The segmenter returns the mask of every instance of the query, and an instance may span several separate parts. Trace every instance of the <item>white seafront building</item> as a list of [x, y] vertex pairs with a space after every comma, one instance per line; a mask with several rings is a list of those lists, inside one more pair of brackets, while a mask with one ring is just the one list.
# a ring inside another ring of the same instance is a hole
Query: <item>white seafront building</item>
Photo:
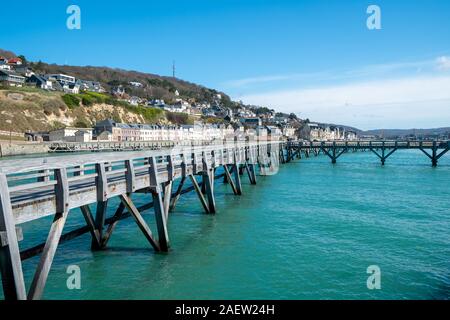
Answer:
[[134, 142], [143, 141], [204, 141], [225, 140], [234, 139], [235, 136], [243, 137], [247, 136], [251, 138], [266, 139], [270, 136], [280, 138], [284, 136], [288, 137], [283, 130], [275, 126], [260, 126], [246, 129], [242, 126], [239, 126], [235, 129], [231, 124], [211, 124], [197, 123], [190, 125], [168, 125], [146, 124], [136, 124], [118, 123], [110, 119], [106, 119], [97, 123], [94, 128], [73, 128], [69, 127], [52, 131], [49, 134], [49, 141], [79, 142], [102, 141], [130, 141]]
[[345, 128], [334, 126], [328, 126], [320, 125], [316, 123], [309, 123], [308, 125], [310, 129], [310, 140], [323, 141], [346, 140], [357, 140], [357, 133], [351, 130], [346, 130]]

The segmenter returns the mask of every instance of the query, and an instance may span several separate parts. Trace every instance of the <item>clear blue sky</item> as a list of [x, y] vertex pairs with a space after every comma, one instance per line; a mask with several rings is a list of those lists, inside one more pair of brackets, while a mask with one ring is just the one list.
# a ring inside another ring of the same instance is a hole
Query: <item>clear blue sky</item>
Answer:
[[[409, 102], [406, 89], [403, 97], [389, 96], [384, 100], [371, 99], [362, 102], [360, 97], [365, 91], [360, 87], [372, 83], [375, 90], [384, 90], [378, 85], [392, 80], [403, 89], [409, 78], [442, 80], [445, 88], [450, 50], [450, 0], [372, 1], [341, 1], [233, 0], [115, 1], [56, 0], [24, 2], [10, 14], [3, 12], [0, 21], [0, 47], [24, 55], [31, 60], [62, 64], [109, 66], [167, 75], [171, 74], [172, 59], [176, 61], [178, 77], [225, 91], [235, 99], [264, 104], [286, 111], [293, 111], [302, 116], [324, 121], [332, 120], [331, 110], [337, 120], [364, 127], [393, 126], [372, 112], [375, 104], [399, 103], [398, 98], [404, 103]], [[411, 119], [397, 126], [425, 126], [450, 124], [450, 115], [444, 118], [436, 116], [442, 111], [444, 101], [450, 97], [443, 95], [433, 118], [427, 120]], [[366, 28], [366, 9], [371, 4], [379, 5], [382, 11], [382, 30], [371, 31]], [[81, 7], [82, 30], [67, 30], [66, 25], [66, 8], [72, 3]], [[340, 107], [351, 108], [355, 118], [344, 117]], [[422, 96], [412, 96], [413, 102], [430, 99], [433, 92]], [[317, 101], [317, 94], [330, 96], [329, 101]], [[441, 61], [440, 65], [432, 66], [432, 61]], [[285, 99], [299, 99], [295, 103]]]

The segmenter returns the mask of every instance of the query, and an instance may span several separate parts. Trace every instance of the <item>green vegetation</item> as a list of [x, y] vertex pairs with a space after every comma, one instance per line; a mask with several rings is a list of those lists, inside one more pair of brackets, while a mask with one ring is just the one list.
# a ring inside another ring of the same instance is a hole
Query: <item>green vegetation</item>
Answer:
[[130, 105], [127, 102], [119, 101], [112, 97], [108, 95], [100, 93], [92, 92], [84, 92], [79, 94], [66, 94], [62, 96], [63, 100], [70, 109], [74, 109], [76, 107], [80, 106], [80, 101], [83, 106], [88, 107], [97, 104], [107, 104], [126, 107]]
[[89, 128], [90, 126], [89, 122], [85, 119], [78, 119], [73, 125], [74, 127], [81, 128]]
[[74, 94], [66, 94], [62, 96], [62, 99], [69, 109], [73, 109], [79, 106], [80, 106], [81, 99], [76, 95]]
[[136, 106], [138, 107], [128, 106], [126, 109], [131, 112], [141, 115], [142, 115], [147, 123], [154, 123], [160, 121], [164, 116], [164, 112], [161, 108], [146, 107]]
[[202, 116], [202, 120], [206, 123], [211, 124], [222, 124], [226, 122], [225, 120], [221, 118], [213, 117]]
[[117, 105], [117, 100], [108, 95], [99, 93], [91, 92], [86, 92], [78, 94], [66, 94], [62, 96], [63, 100], [70, 109], [74, 109], [75, 107], [79, 106], [81, 101], [83, 106], [87, 106], [87, 107], [91, 106], [95, 104], [100, 104], [104, 103], [108, 104]]
[[165, 79], [163, 80], [162, 80], [154, 78], [151, 79], [147, 79], [148, 84], [152, 86], [159, 87], [161, 87], [173, 93], [176, 91], [176, 86], [171, 82]]

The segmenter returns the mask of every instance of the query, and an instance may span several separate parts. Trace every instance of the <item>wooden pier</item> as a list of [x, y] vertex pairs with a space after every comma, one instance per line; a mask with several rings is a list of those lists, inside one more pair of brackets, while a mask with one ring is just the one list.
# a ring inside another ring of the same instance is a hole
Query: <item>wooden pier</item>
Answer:
[[[155, 252], [169, 252], [170, 240], [167, 225], [170, 214], [183, 194], [194, 190], [205, 213], [214, 215], [217, 211], [214, 189], [215, 182], [220, 178], [229, 185], [232, 192], [237, 196], [243, 195], [241, 180], [246, 175], [252, 185], [257, 184], [257, 175], [268, 175], [276, 173], [279, 164], [289, 162], [299, 158], [322, 154], [328, 156], [334, 164], [342, 154], [354, 151], [370, 151], [380, 158], [382, 165], [396, 150], [409, 149], [420, 150], [430, 158], [433, 166], [437, 166], [438, 160], [450, 150], [449, 141], [335, 141], [331, 142], [297, 141], [284, 142], [278, 141], [241, 142], [236, 141], [204, 146], [174, 146], [157, 150], [68, 155], [53, 157], [0, 161], [0, 268], [5, 299], [15, 300], [38, 299], [42, 297], [46, 282], [58, 244], [90, 232], [92, 250], [101, 250], [106, 247], [119, 221], [131, 216]], [[24, 236], [20, 225], [48, 216], [53, 218], [46, 242], [33, 247], [20, 250], [19, 243]], [[40, 254], [40, 259], [28, 292], [25, 285], [22, 268], [22, 261]], [[86, 225], [63, 234], [65, 222], [74, 209], [80, 209]], [[156, 229], [152, 231], [140, 213], [151, 208], [155, 211]], [[137, 208], [130, 196], [135, 193], [149, 194], [149, 203]], [[111, 198], [121, 199], [112, 216], [107, 217], [107, 210], [112, 204]]]
[[[214, 183], [217, 178], [223, 177], [235, 195], [242, 195], [241, 176], [246, 172], [251, 184], [256, 184], [257, 167], [263, 175], [277, 168], [281, 142], [235, 142], [217, 145], [180, 147], [149, 151], [68, 155], [53, 157], [2, 161], [0, 175], [0, 267], [5, 298], [14, 300], [41, 299], [58, 244], [85, 233], [91, 233], [91, 250], [100, 250], [106, 247], [117, 223], [123, 218], [131, 216], [155, 252], [169, 252], [170, 242], [167, 222], [181, 195], [194, 189], [206, 214], [213, 214], [217, 211], [214, 192]], [[53, 218], [46, 242], [31, 248], [20, 250], [19, 243], [24, 236], [19, 225], [51, 215]], [[22, 261], [39, 254], [40, 258], [32, 281], [27, 293], [22, 268]], [[64, 226], [68, 216], [73, 209], [80, 209], [86, 223], [83, 227], [63, 234]], [[150, 228], [140, 213], [153, 207], [156, 223], [156, 235]], [[131, 198], [133, 193], [150, 194], [149, 203], [137, 209]], [[112, 217], [106, 216], [108, 206], [115, 197], [121, 200]], [[189, 187], [184, 187], [188, 179], [193, 184]], [[216, 172], [221, 166], [224, 172], [220, 175]], [[175, 180], [178, 184], [174, 191]]]
[[289, 162], [296, 158], [301, 158], [303, 154], [306, 158], [311, 154], [316, 155], [322, 153], [329, 157], [333, 164], [337, 163], [337, 159], [345, 153], [353, 151], [372, 151], [380, 160], [382, 165], [385, 165], [386, 160], [398, 150], [420, 150], [430, 159], [433, 167], [437, 167], [438, 160], [450, 150], [450, 141], [390, 141], [386, 140], [378, 141], [366, 141], [362, 140], [360, 141], [293, 141], [287, 142], [285, 146], [281, 150], [280, 158], [281, 162]]

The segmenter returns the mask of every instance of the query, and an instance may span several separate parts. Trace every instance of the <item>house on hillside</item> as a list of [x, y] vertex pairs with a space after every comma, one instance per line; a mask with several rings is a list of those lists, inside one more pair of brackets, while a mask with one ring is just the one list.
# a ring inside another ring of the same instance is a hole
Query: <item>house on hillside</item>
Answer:
[[148, 106], [164, 108], [165, 104], [165, 101], [162, 99], [152, 99], [147, 102], [147, 104]]
[[80, 91], [80, 86], [78, 84], [74, 83], [70, 83], [68, 84], [64, 84], [63, 87], [63, 91], [66, 93], [74, 94], [78, 94]]
[[113, 95], [117, 97], [123, 97], [121, 96], [125, 95], [125, 90], [123, 86], [122, 85], [118, 85], [120, 86], [113, 87], [111, 92], [112, 94]]
[[25, 80], [28, 85], [36, 86], [34, 87], [40, 88], [46, 90], [52, 90], [52, 82], [49, 80], [40, 75], [33, 74], [32, 76]]
[[202, 109], [198, 107], [192, 107], [187, 110], [188, 115], [189, 114], [195, 116], [201, 116], [202, 114]]
[[27, 66], [23, 65], [18, 65], [20, 66], [14, 66], [13, 68], [15, 72], [28, 78], [32, 76], [34, 73], [32, 69]]
[[56, 91], [61, 91], [62, 93], [63, 89], [63, 86], [57, 81], [53, 79], [51, 79], [44, 77], [46, 80], [50, 81], [51, 85], [51, 90]]
[[241, 118], [240, 121], [244, 126], [252, 128], [255, 128], [259, 126], [262, 126], [262, 120], [258, 117], [253, 117], [249, 118]]
[[140, 82], [132, 81], [128, 83], [130, 84], [130, 85], [137, 88], [142, 88], [144, 85]]
[[21, 76], [13, 71], [7, 70], [0, 70], [0, 83], [11, 86], [20, 87], [22, 87], [25, 82], [26, 78], [22, 76]]
[[0, 56], [0, 70], [11, 70], [11, 66], [9, 65], [8, 64], [8, 59], [2, 56]]
[[93, 92], [102, 93], [106, 91], [99, 82], [86, 80], [78, 79], [76, 81], [77, 86], [78, 84], [80, 88], [80, 90]]
[[23, 64], [22, 60], [21, 59], [16, 57], [17, 58], [12, 58], [7, 60], [9, 61], [7, 63], [12, 66], [18, 66]]
[[127, 100], [130, 104], [134, 106], [138, 106], [141, 101], [141, 98], [140, 98], [136, 96], [132, 96], [131, 98]]
[[63, 74], [49, 74], [45, 76], [50, 80], [55, 80], [59, 82], [64, 86], [66, 84], [68, 85], [77, 83], [75, 77]]

